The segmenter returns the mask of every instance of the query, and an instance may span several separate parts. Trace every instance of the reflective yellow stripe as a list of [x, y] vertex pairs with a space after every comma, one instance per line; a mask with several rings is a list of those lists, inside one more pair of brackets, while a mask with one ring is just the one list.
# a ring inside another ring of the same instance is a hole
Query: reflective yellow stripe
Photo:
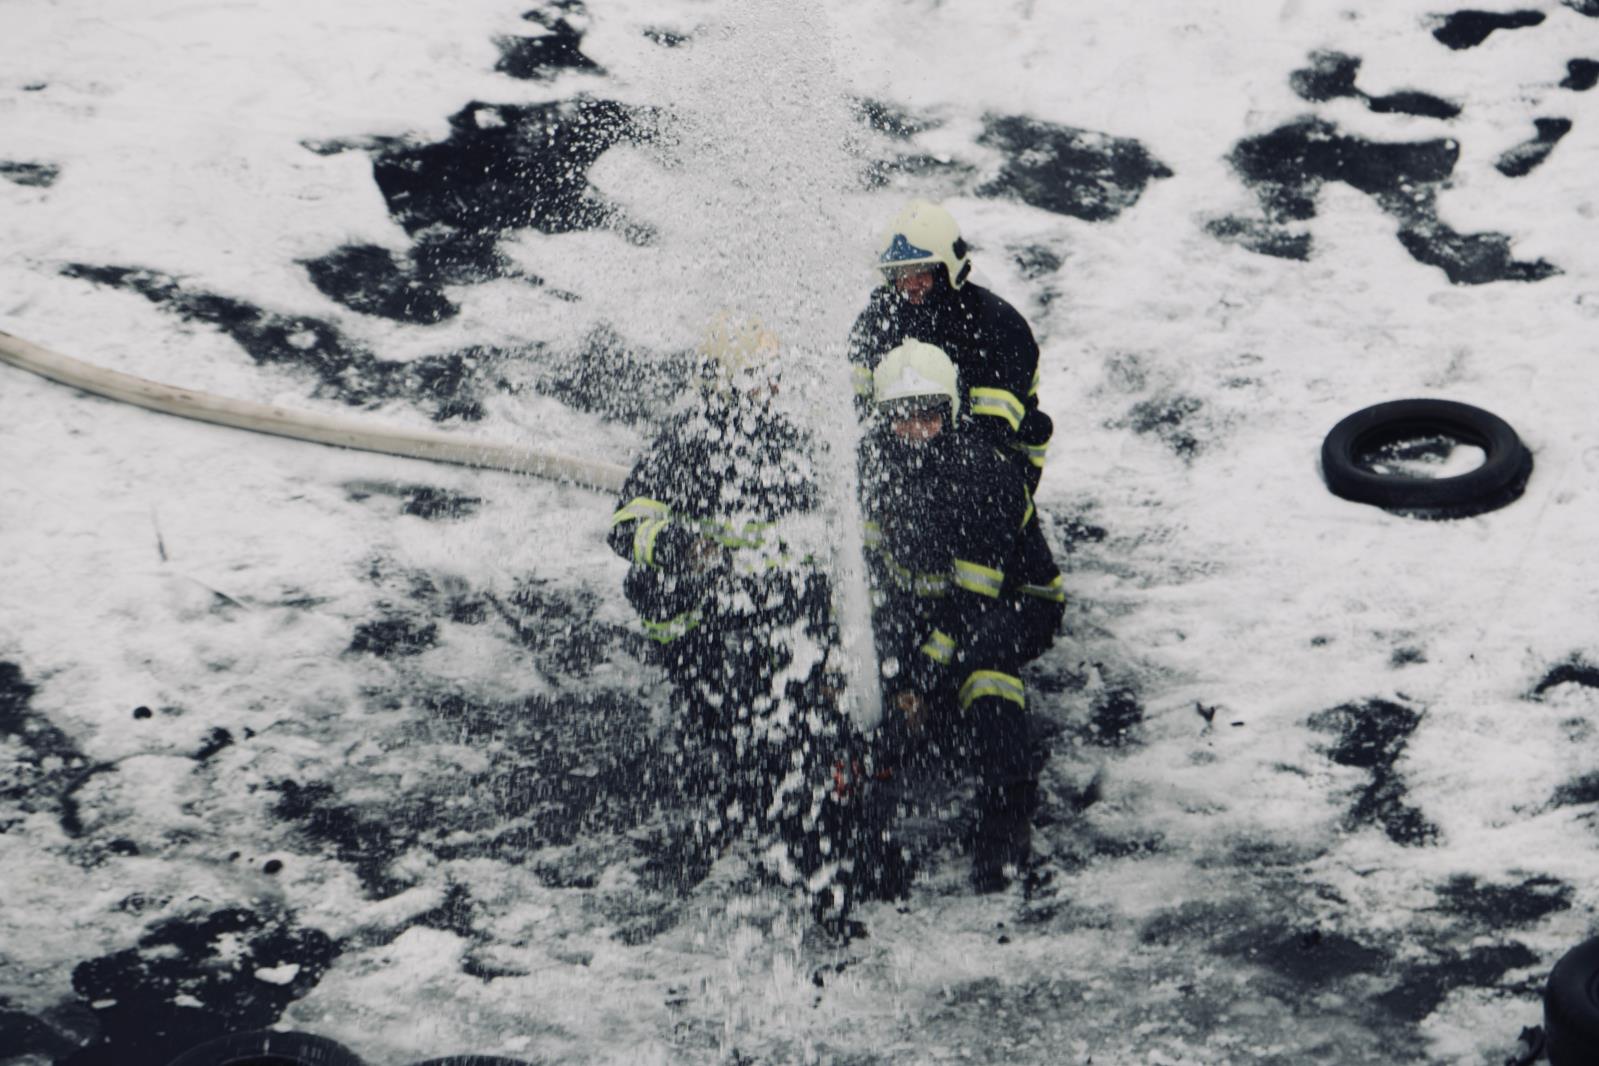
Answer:
[[714, 519], [703, 519], [696, 523], [698, 530], [722, 546], [732, 548], [749, 548], [761, 546], [764, 540], [763, 532], [772, 524], [750, 522], [741, 527], [737, 527], [727, 522]]
[[641, 618], [642, 627], [649, 638], [661, 644], [670, 643], [698, 626], [701, 620], [700, 614], [696, 611], [689, 611], [668, 620], [659, 622]]
[[1046, 585], [1028, 584], [1020, 586], [1017, 591], [1021, 594], [1054, 602], [1064, 603], [1066, 599], [1064, 588], [1064, 579], [1062, 575], [1058, 575]]
[[910, 590], [919, 597], [936, 597], [945, 595], [948, 591], [949, 579], [947, 575], [915, 572], [900, 564], [885, 551], [882, 555], [884, 564], [900, 588]]
[[873, 521], [867, 521], [864, 525], [863, 539], [866, 547], [875, 549], [883, 543], [883, 535], [880, 523]]
[[1015, 450], [1022, 453], [1032, 465], [1043, 469], [1045, 464], [1049, 443], [1030, 445], [1018, 441], [1013, 444]]
[[652, 568], [656, 565], [654, 557], [655, 544], [661, 532], [667, 527], [669, 519], [657, 518], [641, 523], [635, 530], [633, 544], [633, 560], [637, 564]]
[[858, 365], [853, 367], [852, 372], [853, 385], [856, 395], [868, 397], [872, 396], [874, 392], [874, 376], [871, 369]]
[[975, 387], [971, 389], [972, 411], [973, 415], [986, 415], [1000, 418], [1007, 422], [1013, 431], [1018, 430], [1025, 415], [1025, 406], [1011, 393], [1003, 389], [984, 387]]
[[956, 585], [971, 592], [995, 598], [1000, 596], [1004, 581], [1004, 575], [1002, 571], [964, 560], [957, 559], [954, 563], [954, 580]]
[[1024, 529], [1033, 518], [1036, 512], [1034, 502], [1029, 492], [1024, 491], [1026, 500], [1026, 506], [1023, 517], [1020, 524]]
[[1008, 700], [1025, 708], [1025, 691], [1021, 678], [995, 671], [980, 670], [972, 673], [961, 687], [958, 697], [959, 708], [966, 711], [974, 701], [987, 697], [995, 697]]
[[664, 518], [670, 516], [670, 509], [665, 503], [646, 497], [636, 497], [612, 515], [611, 527], [626, 521], [647, 518]]
[[939, 630], [935, 630], [921, 647], [920, 651], [936, 662], [946, 665], [952, 661], [956, 647], [956, 643], [953, 638]]
[[1035, 368], [1035, 370], [1030, 387], [1028, 395], [1032, 397], [1038, 394], [1040, 379], [1040, 374], [1039, 370]]

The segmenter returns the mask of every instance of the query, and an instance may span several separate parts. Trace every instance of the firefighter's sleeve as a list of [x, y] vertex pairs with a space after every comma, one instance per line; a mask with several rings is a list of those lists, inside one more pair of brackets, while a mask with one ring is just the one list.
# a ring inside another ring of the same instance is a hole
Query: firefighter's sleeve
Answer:
[[970, 390], [971, 410], [995, 432], [990, 439], [999, 440], [1021, 453], [1033, 469], [1031, 484], [1035, 487], [1043, 467], [1054, 428], [1052, 419], [1039, 408], [1039, 349], [1031, 330], [1023, 317], [1007, 304], [993, 311], [989, 328], [994, 347], [991, 357], [992, 380]]

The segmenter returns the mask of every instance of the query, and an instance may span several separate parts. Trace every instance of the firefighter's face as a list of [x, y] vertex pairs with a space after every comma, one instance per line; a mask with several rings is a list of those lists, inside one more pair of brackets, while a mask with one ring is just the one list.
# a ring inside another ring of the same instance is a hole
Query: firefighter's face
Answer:
[[891, 279], [896, 292], [905, 300], [914, 305], [923, 304], [932, 291], [936, 280], [934, 267], [919, 268], [895, 271]]
[[890, 420], [890, 430], [903, 444], [920, 445], [937, 438], [943, 430], [945, 418], [944, 412], [937, 408], [925, 408], [894, 413]]

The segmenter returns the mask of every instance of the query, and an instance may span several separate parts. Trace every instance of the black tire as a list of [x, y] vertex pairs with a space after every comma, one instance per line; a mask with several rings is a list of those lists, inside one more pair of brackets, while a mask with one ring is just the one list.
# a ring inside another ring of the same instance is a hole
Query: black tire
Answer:
[[259, 1030], [248, 1032], [231, 1034], [197, 1045], [170, 1062], [168, 1066], [365, 1066], [360, 1058], [343, 1046], [330, 1039], [306, 1033]]
[[[1322, 447], [1322, 470], [1329, 490], [1342, 498], [1369, 504], [1412, 517], [1442, 519], [1468, 517], [1503, 507], [1520, 497], [1531, 474], [1534, 459], [1512, 427], [1497, 415], [1464, 403], [1434, 399], [1409, 399], [1377, 404], [1345, 417], [1327, 434]], [[1477, 468], [1454, 477], [1430, 478], [1378, 473], [1359, 466], [1359, 460], [1384, 445], [1439, 435], [1482, 448], [1486, 460]]]
[[1557, 962], [1546, 985], [1544, 1001], [1544, 1024], [1547, 1055], [1552, 1066], [1596, 1066], [1599, 1062], [1599, 936], [1571, 950]]

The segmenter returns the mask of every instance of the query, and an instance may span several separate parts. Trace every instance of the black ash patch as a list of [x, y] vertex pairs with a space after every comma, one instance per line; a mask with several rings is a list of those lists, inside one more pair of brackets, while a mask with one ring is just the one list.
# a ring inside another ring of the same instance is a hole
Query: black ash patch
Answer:
[[1152, 181], [1173, 176], [1173, 172], [1155, 158], [1137, 141], [1045, 122], [1021, 116], [987, 116], [979, 144], [1001, 151], [1007, 157], [998, 176], [978, 188], [978, 195], [1011, 197], [1044, 210], [1092, 221], [1110, 221], [1135, 204]]
[[1319, 988], [1355, 977], [1381, 973], [1389, 967], [1390, 955], [1385, 950], [1368, 945], [1346, 934], [1317, 927], [1295, 928], [1278, 925], [1246, 929], [1223, 940], [1218, 946], [1222, 953], [1264, 966], [1299, 985]]
[[503, 599], [490, 599], [504, 619], [513, 629], [520, 643], [531, 652], [541, 672], [557, 685], [568, 679], [584, 680], [619, 649], [638, 649], [641, 638], [637, 633], [595, 620], [600, 600], [588, 590], [563, 590], [540, 578], [527, 578], [519, 581], [511, 594]]
[[336, 857], [351, 867], [368, 895], [375, 899], [386, 899], [412, 886], [411, 880], [391, 875], [390, 868], [394, 860], [414, 847], [428, 820], [409, 794], [389, 797], [385, 807], [367, 807], [343, 801], [332, 784], [316, 781], [305, 783], [282, 779], [271, 786], [279, 794], [271, 813], [281, 821], [293, 824], [313, 843], [329, 846]]
[[1558, 787], [1550, 801], [1553, 807], [1580, 806], [1599, 803], [1599, 772], [1593, 772], [1575, 778]]
[[325, 296], [357, 312], [414, 324], [433, 324], [455, 316], [460, 308], [419, 276], [413, 267], [399, 263], [388, 249], [364, 244], [344, 246], [305, 264], [312, 282]]
[[449, 118], [450, 136], [443, 142], [384, 150], [373, 159], [374, 177], [395, 220], [413, 237], [431, 229], [483, 239], [516, 229], [531, 228], [550, 234], [597, 228], [614, 219], [615, 210], [595, 196], [586, 173], [602, 153], [619, 143], [641, 140], [643, 133], [636, 112], [621, 103], [585, 98], [536, 105], [496, 105], [474, 101]]
[[299, 927], [288, 916], [231, 907], [198, 919], [174, 919], [156, 925], [132, 948], [78, 964], [73, 973], [73, 989], [92, 1009], [99, 1026], [98, 1038], [63, 1061], [65, 1066], [161, 1066], [192, 1046], [224, 1034], [272, 1027], [289, 1004], [311, 992], [340, 952], [334, 941], [320, 930]]
[[71, 836], [76, 815], [73, 794], [101, 765], [91, 764], [72, 739], [29, 706], [36, 690], [16, 664], [0, 661], [0, 742], [10, 749], [9, 765], [0, 777], [0, 833], [33, 812], [44, 812], [60, 818]]
[[51, 187], [60, 176], [60, 168], [54, 165], [42, 163], [0, 160], [0, 177], [20, 186], [44, 188]]
[[438, 627], [435, 623], [406, 616], [392, 616], [363, 623], [357, 626], [348, 651], [371, 654], [383, 658], [407, 657], [420, 654], [437, 644]]
[[548, 34], [532, 37], [513, 36], [497, 38], [495, 42], [501, 53], [494, 70], [519, 79], [547, 80], [564, 71], [603, 73], [603, 69], [581, 50], [583, 33], [564, 18], [556, 18], [547, 24]]
[[891, 103], [871, 98], [857, 98], [851, 102], [852, 113], [856, 119], [874, 130], [897, 140], [908, 140], [939, 125], [936, 120], [915, 115], [908, 110]]
[[1443, 269], [1451, 282], [1457, 284], [1484, 284], [1500, 281], [1536, 282], [1561, 273], [1559, 268], [1541, 259], [1530, 262], [1514, 259], [1509, 237], [1495, 233], [1463, 235], [1436, 220], [1401, 228], [1399, 239], [1409, 253], [1419, 262]]
[[667, 48], [676, 48], [688, 42], [690, 38], [686, 35], [658, 27], [649, 27], [642, 31], [644, 37], [657, 45]]
[[1229, 156], [1234, 168], [1255, 191], [1264, 212], [1264, 227], [1279, 228], [1315, 218], [1317, 193], [1327, 182], [1340, 181], [1374, 198], [1385, 211], [1400, 222], [1399, 239], [1416, 260], [1444, 269], [1452, 283], [1479, 284], [1502, 280], [1537, 281], [1560, 272], [1544, 260], [1522, 262], [1511, 257], [1509, 237], [1496, 233], [1460, 234], [1438, 220], [1437, 192], [1451, 175], [1459, 156], [1459, 143], [1448, 138], [1419, 142], [1374, 142], [1342, 133], [1334, 124], [1309, 116], [1267, 133], [1241, 141]]
[[1371, 771], [1370, 783], [1359, 791], [1345, 821], [1351, 829], [1366, 825], [1379, 825], [1393, 842], [1408, 846], [1422, 846], [1435, 842], [1439, 831], [1417, 810], [1406, 803], [1407, 787], [1395, 767], [1422, 717], [1417, 711], [1377, 698], [1361, 704], [1346, 704], [1312, 715], [1309, 724], [1316, 730], [1337, 734], [1336, 742], [1325, 752], [1334, 763]]
[[46, 1062], [64, 1062], [80, 1045], [80, 1041], [43, 1018], [7, 1008], [5, 999], [0, 998], [0, 1048], [9, 1056], [8, 1061], [29, 1062], [34, 1055]]
[[1559, 87], [1580, 92], [1588, 91], [1599, 83], [1599, 61], [1588, 59], [1573, 59], [1567, 63], [1567, 77], [1559, 83]]
[[1531, 877], [1517, 884], [1486, 884], [1469, 875], [1459, 875], [1437, 887], [1438, 909], [1442, 912], [1462, 917], [1493, 929], [1519, 928], [1532, 925], [1549, 915], [1571, 909], [1574, 889], [1569, 885], [1548, 876]]
[[1138, 730], [1145, 718], [1145, 710], [1135, 691], [1127, 686], [1111, 686], [1100, 691], [1092, 698], [1090, 720], [1082, 740], [1104, 747], [1121, 748], [1132, 744], [1138, 739]]
[[1498, 159], [1495, 165], [1499, 172], [1508, 177], [1523, 177], [1538, 167], [1547, 159], [1555, 146], [1573, 128], [1572, 120], [1564, 118], [1536, 118], [1534, 122], [1536, 133], [1534, 138], [1507, 151]]
[[1293, 71], [1289, 77], [1289, 85], [1297, 95], [1309, 101], [1322, 102], [1337, 98], [1354, 97], [1361, 95], [1356, 86], [1357, 75], [1362, 62], [1360, 58], [1341, 53], [1328, 51], [1311, 53], [1309, 67]]
[[1054, 273], [1063, 265], [1064, 260], [1058, 253], [1044, 245], [1032, 244], [1013, 249], [1010, 256], [1025, 279], [1036, 280]]
[[1509, 12], [1492, 12], [1476, 10], [1466, 10], [1443, 16], [1441, 24], [1433, 32], [1433, 37], [1454, 51], [1480, 46], [1493, 32], [1537, 26], [1544, 22], [1546, 16], [1541, 12], [1529, 10]]
[[1312, 238], [1309, 233], [1293, 231], [1284, 226], [1258, 220], [1228, 216], [1211, 220], [1206, 223], [1206, 230], [1211, 236], [1224, 243], [1236, 244], [1254, 253], [1298, 261], [1308, 261], [1312, 247]]
[[1599, 18], [1599, 0], [1560, 0], [1563, 4], [1586, 16]]
[[522, 354], [475, 347], [406, 362], [380, 359], [321, 318], [272, 312], [243, 300], [188, 287], [172, 276], [142, 268], [70, 264], [61, 271], [67, 276], [138, 293], [184, 320], [215, 327], [237, 342], [258, 364], [289, 367], [311, 373], [320, 382], [315, 394], [336, 397], [351, 405], [371, 405], [393, 399], [413, 400], [437, 421], [481, 419], [483, 413], [479, 395], [499, 385], [498, 365]]
[[971, 181], [977, 173], [975, 167], [968, 163], [948, 156], [938, 156], [922, 153], [906, 153], [887, 159], [874, 160], [866, 165], [861, 172], [861, 183], [864, 188], [877, 189], [912, 179], [933, 183], [942, 188], [956, 187]]
[[1459, 988], [1492, 988], [1508, 973], [1539, 964], [1539, 957], [1526, 946], [1516, 942], [1506, 944], [1477, 947], [1463, 955], [1449, 951], [1436, 961], [1410, 968], [1398, 985], [1373, 999], [1376, 1004], [1403, 1021], [1419, 1023], [1433, 1013], [1452, 990]]
[[590, 332], [577, 348], [546, 360], [536, 385], [537, 390], [581, 411], [596, 414], [608, 420], [636, 424], [658, 420], [689, 384], [692, 360], [686, 353], [660, 354], [635, 349], [608, 327], [601, 326]]
[[1068, 555], [1076, 551], [1079, 545], [1103, 543], [1109, 533], [1106, 529], [1087, 520], [1085, 516], [1064, 512], [1052, 507], [1040, 508], [1046, 523], [1046, 534], [1053, 548]]
[[1362, 101], [1372, 111], [1378, 113], [1397, 113], [1444, 119], [1457, 117], [1461, 110], [1459, 106], [1445, 99], [1418, 90], [1406, 90], [1374, 97], [1356, 88], [1356, 77], [1363, 60], [1338, 52], [1316, 52], [1310, 56], [1310, 66], [1290, 73], [1290, 87], [1302, 98], [1316, 103], [1338, 98], [1354, 98]]
[[[378, 496], [395, 498], [401, 501], [398, 513], [432, 520], [465, 518], [475, 514], [482, 502], [482, 498], [432, 486], [373, 480], [361, 480], [344, 483], [349, 500], [360, 502]], [[429, 585], [428, 596], [435, 590]]]
[[542, 848], [593, 842], [599, 835], [631, 831], [655, 814], [688, 770], [653, 742], [648, 710], [636, 700], [617, 692], [592, 691], [498, 703], [448, 691], [425, 698], [422, 705], [434, 732], [487, 754], [489, 768], [449, 781], [450, 794], [463, 799], [442, 806], [423, 793], [406, 798], [408, 817], [398, 819], [414, 831], [415, 842], [442, 858], [491, 857], [519, 860]]
[[457, 519], [472, 516], [482, 502], [481, 497], [469, 496], [427, 486], [417, 486], [412, 488], [401, 508], [401, 513], [431, 520], [442, 519]]
[[1202, 449], [1202, 443], [1195, 430], [1196, 416], [1204, 409], [1203, 401], [1183, 394], [1149, 399], [1136, 403], [1122, 420], [1113, 424], [1117, 428], [1127, 428], [1138, 434], [1154, 436], [1180, 458], [1191, 461]]
[[194, 755], [196, 761], [204, 762], [212, 758], [235, 743], [235, 738], [229, 730], [221, 727], [215, 727], [209, 731]]
[[1461, 112], [1461, 107], [1449, 100], [1417, 90], [1401, 90], [1393, 93], [1376, 96], [1363, 96], [1371, 112], [1382, 114], [1400, 114], [1448, 120], [1457, 117]]

